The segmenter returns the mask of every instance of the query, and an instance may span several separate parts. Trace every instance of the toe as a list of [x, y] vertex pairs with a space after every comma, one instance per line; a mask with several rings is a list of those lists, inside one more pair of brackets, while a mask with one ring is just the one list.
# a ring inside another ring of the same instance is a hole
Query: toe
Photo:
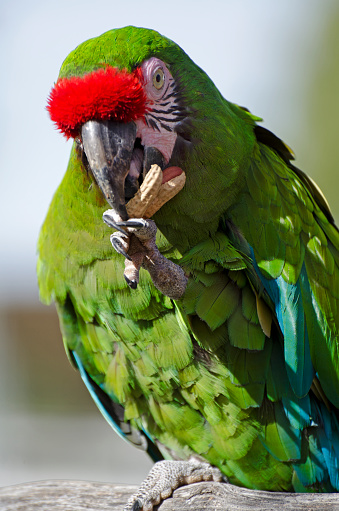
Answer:
[[110, 240], [113, 247], [116, 251], [118, 253], [122, 254], [126, 259], [131, 260], [131, 258], [127, 253], [128, 248], [129, 244], [128, 242], [128, 238], [126, 238], [122, 239], [120, 235], [119, 237], [116, 232], [110, 236]]
[[126, 234], [126, 231], [119, 226], [120, 225], [118, 224], [122, 222], [117, 222], [114, 216], [111, 212], [111, 210], [108, 210], [103, 213], [103, 219], [106, 224], [111, 227], [119, 231], [124, 234]]
[[139, 283], [135, 280], [132, 280], [127, 277], [125, 273], [124, 276], [124, 277], [128, 285], [131, 289], [136, 289], [138, 284]]
[[141, 501], [138, 499], [133, 503], [133, 507], [132, 505], [131, 511], [141, 511], [143, 508]]
[[141, 228], [145, 226], [145, 221], [142, 219], [130, 219], [130, 220], [119, 222], [116, 224], [120, 227], [125, 227], [138, 228], [136, 229]]

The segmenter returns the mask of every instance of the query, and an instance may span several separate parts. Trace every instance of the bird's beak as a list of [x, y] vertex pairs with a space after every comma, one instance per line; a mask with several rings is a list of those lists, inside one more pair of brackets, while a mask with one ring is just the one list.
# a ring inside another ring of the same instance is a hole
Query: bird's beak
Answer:
[[93, 175], [105, 198], [120, 219], [124, 221], [128, 219], [125, 203], [125, 180], [129, 172], [133, 149], [136, 137], [136, 126], [134, 122], [122, 123], [111, 121], [99, 121], [91, 120], [82, 125], [81, 131], [81, 135], [84, 151]]

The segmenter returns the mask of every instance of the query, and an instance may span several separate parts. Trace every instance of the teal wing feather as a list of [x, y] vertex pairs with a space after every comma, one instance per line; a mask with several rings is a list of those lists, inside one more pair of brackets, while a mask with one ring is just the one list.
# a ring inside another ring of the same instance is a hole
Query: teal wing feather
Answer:
[[[272, 374], [271, 362], [273, 349], [276, 353], [277, 364], [281, 363], [283, 358], [278, 332], [270, 339], [264, 333], [258, 311], [258, 298], [248, 277], [252, 265], [250, 256], [234, 247], [226, 233], [219, 232], [195, 247], [184, 256], [180, 263], [193, 275], [181, 304], [198, 348], [208, 360], [210, 371], [218, 375], [222, 382], [221, 395], [214, 397], [214, 405], [223, 403], [222, 414], [216, 423], [211, 425], [213, 437], [213, 454], [223, 461], [221, 468], [233, 482], [258, 488], [287, 489], [291, 483], [292, 469], [287, 465], [281, 465], [278, 461], [289, 461], [300, 456], [300, 430], [297, 441], [290, 435], [291, 428], [286, 418], [279, 397], [273, 405], [267, 398], [267, 382]], [[202, 413], [210, 420], [210, 412], [202, 409]], [[274, 481], [274, 473], [280, 476]], [[212, 456], [209, 461], [216, 463]], [[266, 314], [271, 315], [267, 307]]]
[[[247, 245], [252, 263], [250, 278], [258, 293], [262, 293], [274, 313], [283, 349], [283, 361], [278, 347], [273, 345], [271, 361], [267, 384], [267, 398], [274, 403], [273, 419], [267, 426], [263, 440], [268, 450], [279, 459], [286, 460], [286, 455], [300, 461], [293, 464], [294, 470], [293, 483], [298, 490], [312, 487], [324, 491], [338, 490], [337, 463], [336, 451], [338, 430], [336, 414], [339, 403], [339, 366], [338, 362], [339, 302], [338, 284], [339, 272], [339, 234], [326, 201], [318, 188], [309, 178], [290, 163], [291, 155], [283, 154], [280, 140], [258, 131], [258, 152], [247, 174], [247, 189], [229, 213], [228, 221], [236, 224], [242, 235], [232, 233], [235, 244]], [[297, 449], [294, 454], [287, 449], [290, 443], [285, 433], [293, 439], [292, 446]], [[273, 438], [281, 440], [282, 451]]]

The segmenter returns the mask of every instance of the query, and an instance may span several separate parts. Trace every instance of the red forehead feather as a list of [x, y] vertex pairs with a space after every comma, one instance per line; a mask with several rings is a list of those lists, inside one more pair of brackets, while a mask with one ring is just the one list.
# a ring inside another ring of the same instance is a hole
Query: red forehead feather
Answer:
[[82, 124], [91, 119], [100, 120], [116, 120], [122, 122], [128, 122], [140, 118], [146, 112], [146, 97], [138, 76], [138, 72], [129, 73], [125, 70], [121, 71], [110, 66], [106, 66], [81, 77], [62, 78], [58, 80], [49, 95], [47, 109], [53, 122], [57, 125], [57, 127], [67, 138], [76, 137]]

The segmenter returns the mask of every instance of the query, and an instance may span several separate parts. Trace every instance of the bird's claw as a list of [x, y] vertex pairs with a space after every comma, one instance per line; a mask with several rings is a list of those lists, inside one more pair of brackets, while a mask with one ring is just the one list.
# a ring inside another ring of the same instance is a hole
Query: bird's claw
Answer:
[[124, 273], [124, 277], [126, 281], [126, 282], [131, 289], [136, 289], [138, 284], [138, 280], [135, 279], [135, 280], [130, 279], [126, 272]]
[[129, 219], [129, 220], [121, 222], [120, 222], [116, 225], [120, 226], [132, 228], [140, 228], [144, 226], [144, 222], [146, 222], [142, 219]]
[[121, 232], [121, 233], [126, 235], [126, 231], [120, 227], [120, 223], [122, 222], [116, 220], [113, 210], [108, 210], [103, 213], [103, 219], [104, 221], [108, 226], [113, 228]]
[[127, 236], [125, 232], [123, 235], [120, 231], [115, 233], [111, 234], [110, 239], [112, 245], [116, 252], [122, 255], [127, 259], [131, 261], [132, 260], [130, 256], [129, 256], [127, 252], [129, 248], [129, 241]]
[[103, 215], [104, 221], [110, 226], [118, 230], [110, 236], [111, 244], [117, 253], [122, 254], [125, 258], [125, 266], [124, 277], [128, 285], [132, 289], [136, 289], [139, 281], [139, 270], [147, 253], [151, 250], [157, 250], [155, 239], [157, 229], [155, 223], [151, 220], [146, 220], [142, 218], [135, 218], [124, 221], [117, 220], [114, 211], [108, 210]]
[[157, 226], [153, 220], [141, 218], [131, 218], [123, 222], [113, 210], [108, 210], [103, 214], [103, 218], [106, 224], [119, 231], [112, 234], [110, 238], [112, 246], [117, 252], [125, 257], [125, 266], [124, 277], [128, 286], [132, 289], [136, 289], [139, 281], [139, 271], [141, 267], [147, 270], [156, 288], [166, 296], [175, 299], [179, 299], [183, 294], [186, 288], [187, 282], [187, 277], [181, 267], [173, 262], [167, 259], [160, 253], [156, 243]]
[[106, 210], [103, 215], [103, 219], [107, 225], [117, 230], [118, 232], [113, 233], [110, 238], [113, 248], [119, 253], [128, 259], [132, 259], [128, 255], [130, 235], [134, 234], [141, 242], [145, 242], [149, 240], [155, 239], [157, 228], [153, 220], [138, 218], [129, 219], [125, 221], [117, 220], [117, 217], [113, 210]]
[[[103, 219], [106, 224], [120, 232], [123, 235], [127, 236], [131, 234], [135, 234], [139, 239], [143, 241], [148, 240], [155, 238], [157, 228], [153, 220], [146, 219], [142, 218], [131, 218], [125, 221], [121, 221], [117, 216], [113, 210], [108, 210], [103, 213]], [[117, 252], [121, 253], [120, 251]]]

